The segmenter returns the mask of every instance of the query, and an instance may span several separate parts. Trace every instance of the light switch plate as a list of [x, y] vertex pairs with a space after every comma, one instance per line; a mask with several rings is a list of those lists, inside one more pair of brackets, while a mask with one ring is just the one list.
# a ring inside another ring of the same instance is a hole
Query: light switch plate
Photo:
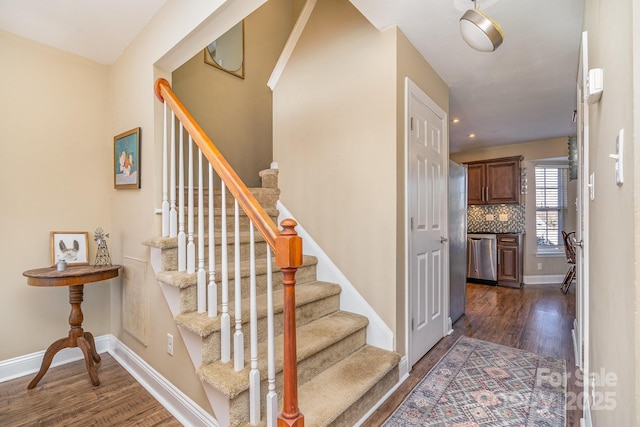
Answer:
[[612, 154], [608, 156], [615, 160], [615, 168], [616, 184], [620, 187], [623, 183], [623, 179], [624, 141], [624, 129], [620, 129], [619, 133], [616, 139], [616, 153]]

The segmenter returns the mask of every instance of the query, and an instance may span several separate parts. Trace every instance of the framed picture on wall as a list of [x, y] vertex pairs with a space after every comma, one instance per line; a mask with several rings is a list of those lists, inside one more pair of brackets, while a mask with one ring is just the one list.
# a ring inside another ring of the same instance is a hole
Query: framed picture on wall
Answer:
[[120, 134], [114, 137], [114, 189], [138, 189], [141, 187], [140, 182], [140, 138], [141, 132], [139, 127]]
[[65, 260], [68, 265], [84, 265], [89, 264], [88, 236], [88, 232], [51, 231], [50, 235], [51, 253], [51, 265], [54, 266], [58, 261]]

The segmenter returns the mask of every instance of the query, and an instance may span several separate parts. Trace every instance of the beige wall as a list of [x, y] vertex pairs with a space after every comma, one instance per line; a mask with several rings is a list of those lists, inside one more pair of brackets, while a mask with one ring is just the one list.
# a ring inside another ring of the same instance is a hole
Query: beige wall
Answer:
[[395, 301], [395, 225], [396, 220], [395, 123], [395, 31], [380, 33], [346, 0], [327, 0], [318, 2], [274, 92], [274, 159], [279, 163], [281, 200], [393, 330], [395, 326], [395, 308], [389, 301]]
[[400, 30], [396, 30], [397, 67], [396, 76], [396, 159], [396, 258], [396, 303], [395, 310], [397, 351], [403, 352], [405, 348], [406, 321], [407, 315], [405, 308], [406, 289], [405, 252], [405, 217], [405, 160], [405, 77], [408, 77], [438, 105], [448, 114], [449, 108], [449, 92], [448, 87], [441, 78], [409, 41]]
[[[99, 226], [111, 232], [110, 195], [113, 191], [113, 141], [109, 126], [109, 102], [108, 67], [4, 32], [0, 32], [0, 54], [3, 58], [2, 65], [0, 116], [0, 135], [4, 161], [0, 173], [0, 179], [4, 184], [2, 208], [2, 245], [0, 252], [3, 296], [0, 300], [0, 328], [4, 344], [0, 348], [0, 360], [11, 358], [46, 349], [52, 342], [67, 335], [69, 309], [67, 288], [40, 288], [27, 286], [23, 270], [50, 266], [50, 231], [86, 231], [90, 233], [90, 261], [95, 259], [96, 247], [93, 241], [93, 231]], [[99, 336], [110, 332], [109, 282], [86, 285], [83, 304], [85, 329]]]
[[[140, 243], [143, 237], [159, 234], [158, 220], [152, 211], [160, 206], [161, 186], [159, 171], [161, 139], [160, 133], [161, 107], [153, 95], [153, 82], [157, 74], [170, 78], [170, 73], [213, 39], [261, 4], [260, 0], [228, 2], [224, 11], [214, 13], [222, 1], [184, 3], [176, 0], [169, 0], [115, 64], [109, 67], [0, 31], [0, 51], [4, 59], [0, 84], [4, 98], [0, 109], [3, 119], [0, 126], [6, 161], [0, 176], [7, 185], [5, 189], [2, 265], [5, 292], [0, 304], [3, 339], [12, 344], [0, 347], [0, 361], [43, 350], [55, 340], [67, 335], [69, 310], [67, 289], [28, 287], [22, 274], [24, 270], [50, 265], [49, 231], [92, 231], [101, 226], [112, 235], [108, 242], [113, 262], [121, 264], [124, 256], [149, 261], [149, 250]], [[85, 329], [97, 336], [112, 333], [201, 406], [210, 407], [152, 271], [148, 268], [146, 286], [150, 306], [149, 347], [144, 347], [121, 329], [121, 279], [86, 286], [83, 307]], [[113, 136], [138, 126], [142, 127], [141, 148], [142, 190], [113, 190]], [[165, 349], [167, 331], [175, 336], [175, 357], [167, 356]], [[96, 247], [90, 234], [90, 260], [95, 259]], [[161, 64], [167, 72], [155, 68], [154, 64]]]
[[[528, 189], [525, 199], [525, 221], [526, 225], [523, 271], [524, 276], [551, 275], [564, 275], [567, 270], [566, 257], [542, 257], [536, 256], [535, 202], [535, 183], [534, 170], [536, 162], [543, 159], [568, 158], [568, 141], [566, 136], [552, 139], [484, 148], [476, 150], [454, 153], [450, 154], [451, 159], [458, 162], [464, 162], [521, 155], [524, 159], [522, 166], [526, 168]], [[573, 202], [575, 201], [575, 182], [569, 185], [568, 200], [569, 204], [568, 215], [570, 219], [565, 228], [575, 227], [575, 211]], [[542, 270], [537, 269], [538, 262], [542, 264]]]
[[[614, 387], [596, 386], [597, 394], [612, 393], [617, 407], [613, 410], [592, 410], [595, 426], [623, 426], [639, 425], [640, 417], [638, 411], [639, 379], [638, 334], [638, 242], [640, 238], [638, 212], [640, 202], [637, 173], [640, 154], [637, 149], [637, 128], [633, 125], [639, 123], [638, 69], [633, 80], [634, 64], [638, 66], [638, 49], [633, 50], [632, 41], [639, 43], [638, 32], [640, 25], [637, 2], [630, 0], [612, 2], [586, 0], [584, 28], [588, 31], [589, 68], [602, 67], [604, 71], [604, 93], [599, 103], [590, 106], [590, 153], [589, 157], [591, 172], [595, 174], [595, 199], [590, 204], [590, 296], [590, 335], [590, 371], [613, 373], [618, 377]], [[615, 152], [615, 140], [620, 128], [625, 130], [624, 186], [617, 186], [615, 182], [614, 163], [607, 155]]]
[[[156, 77], [164, 77], [171, 81], [171, 73], [203, 49], [210, 41], [215, 39], [262, 4], [265, 0], [241, 0], [225, 2], [225, 7], [219, 10], [222, 0], [206, 2], [184, 2], [177, 0], [169, 0], [112, 66], [110, 75], [111, 93], [111, 128], [109, 133], [114, 135], [137, 126], [142, 127], [142, 189], [138, 191], [116, 191], [111, 195], [113, 256], [116, 263], [125, 256], [149, 262], [150, 251], [140, 243], [144, 237], [160, 235], [159, 218], [152, 212], [161, 205], [162, 187], [161, 179], [162, 105], [153, 95], [153, 85]], [[151, 268], [147, 267], [146, 288], [149, 300], [149, 346], [144, 346], [122, 329], [121, 314], [122, 299], [120, 286], [112, 287], [112, 331], [125, 344], [203, 408], [209, 408], [209, 404], [183, 342]], [[166, 333], [174, 335], [174, 357], [166, 353]]]
[[202, 50], [173, 73], [172, 80], [174, 91], [246, 184], [250, 187], [260, 187], [259, 171], [268, 168], [272, 160], [272, 93], [267, 82], [294, 23], [292, 0], [271, 0], [245, 19], [245, 78], [241, 79], [205, 63]]
[[428, 92], [434, 91], [435, 100], [446, 109], [448, 100], [447, 86], [419, 56], [395, 27], [380, 33], [346, 0], [329, 0], [318, 3], [274, 92], [274, 158], [280, 165], [281, 199], [377, 312], [396, 335], [396, 351], [404, 352], [404, 277], [399, 268], [404, 268], [404, 243], [397, 230], [403, 230], [401, 219], [403, 208], [403, 174], [404, 114], [403, 110], [404, 76], [409, 75]]

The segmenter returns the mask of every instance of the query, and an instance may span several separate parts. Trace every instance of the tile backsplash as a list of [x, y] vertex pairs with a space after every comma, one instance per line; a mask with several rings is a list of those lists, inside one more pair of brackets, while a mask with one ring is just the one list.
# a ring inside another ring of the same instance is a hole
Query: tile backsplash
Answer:
[[525, 205], [513, 205], [473, 205], [468, 208], [467, 215], [468, 233], [525, 233]]

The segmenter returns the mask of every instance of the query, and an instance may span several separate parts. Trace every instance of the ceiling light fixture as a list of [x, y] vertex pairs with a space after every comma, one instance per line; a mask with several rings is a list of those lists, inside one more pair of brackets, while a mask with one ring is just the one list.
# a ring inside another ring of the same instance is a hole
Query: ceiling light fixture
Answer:
[[467, 44], [478, 51], [489, 52], [495, 51], [502, 43], [504, 38], [504, 34], [500, 25], [494, 21], [487, 15], [479, 9], [478, 4], [479, 0], [472, 0], [474, 3], [474, 9], [467, 10], [459, 20], [461, 33], [463, 38]]

